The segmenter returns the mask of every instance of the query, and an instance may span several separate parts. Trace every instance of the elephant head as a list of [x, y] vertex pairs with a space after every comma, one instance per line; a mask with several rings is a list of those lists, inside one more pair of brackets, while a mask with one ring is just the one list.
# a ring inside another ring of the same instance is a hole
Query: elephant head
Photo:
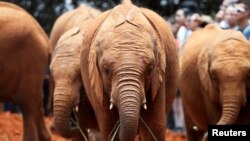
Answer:
[[198, 67], [200, 77], [206, 92], [213, 103], [216, 104], [221, 105], [222, 112], [219, 120], [216, 124], [221, 125], [233, 124], [236, 120], [239, 114], [241, 107], [245, 105], [247, 101], [247, 87], [249, 90], [250, 82], [250, 44], [243, 36], [240, 32], [233, 31], [229, 30], [213, 29], [218, 31], [218, 37], [215, 42], [209, 45], [200, 53], [198, 63], [199, 69]]
[[77, 26], [81, 26], [82, 24], [88, 20], [94, 19], [94, 18], [102, 12], [98, 10], [85, 4], [81, 4], [80, 6], [75, 9], [64, 13], [57, 18], [51, 30], [50, 37], [50, 42], [53, 49], [54, 49], [59, 39], [64, 33], [72, 28]]
[[[175, 45], [173, 37], [165, 21], [156, 14], [151, 11], [133, 6], [129, 0], [125, 0], [122, 4], [116, 7], [111, 11], [107, 11], [95, 20], [88, 29], [84, 33], [83, 47], [81, 59], [81, 66], [87, 66], [87, 68], [83, 67], [81, 68], [82, 78], [90, 100], [93, 106], [97, 109], [103, 106], [104, 97], [109, 99], [111, 109], [116, 106], [119, 114], [120, 126], [119, 136], [120, 140], [129, 141], [134, 139], [137, 133], [138, 128], [139, 116], [141, 107], [147, 110], [146, 101], [153, 101], [157, 95], [160, 87], [165, 80], [165, 73], [167, 64], [171, 72], [176, 71], [176, 67], [178, 63]], [[172, 59], [166, 59], [166, 56], [172, 56]], [[176, 75], [170, 75], [169, 77], [176, 77]], [[170, 64], [174, 62], [173, 68]]]
[[82, 36], [78, 27], [75, 27], [64, 34], [60, 39], [54, 51], [50, 68], [54, 81], [54, 101], [53, 99], [54, 107], [53, 105], [54, 111], [54, 119], [56, 130], [63, 136], [68, 138], [74, 135], [76, 131], [69, 128], [69, 123], [70, 119], [71, 111], [79, 102], [80, 96], [80, 89], [82, 86], [82, 81], [80, 73], [80, 50], [81, 46]]

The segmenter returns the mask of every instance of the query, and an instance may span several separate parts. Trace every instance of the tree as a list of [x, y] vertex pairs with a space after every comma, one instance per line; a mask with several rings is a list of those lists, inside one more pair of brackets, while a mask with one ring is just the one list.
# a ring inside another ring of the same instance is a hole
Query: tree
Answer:
[[[58, 16], [59, 16], [64, 12], [68, 10], [70, 10], [70, 8], [75, 8], [81, 4], [79, 3], [87, 3], [92, 6], [102, 10], [103, 11], [104, 11], [111, 8], [120, 3], [120, 0], [3, 0], [5, 1], [17, 4], [27, 10], [30, 14], [34, 16], [38, 22], [39, 22], [46, 32], [48, 34], [49, 34], [54, 22]], [[140, 6], [148, 8], [153, 10], [161, 15], [166, 17], [174, 14], [177, 9], [178, 8], [182, 6], [184, 1], [193, 1], [197, 3], [197, 10], [207, 12], [204, 14], [209, 14], [214, 15], [217, 10], [219, 9], [220, 1], [210, 0], [131, 0], [138, 6]]]
[[55, 20], [55, 19], [65, 11], [66, 11], [65, 2], [62, 0], [2, 0], [5, 1], [10, 2], [18, 5], [23, 8], [29, 13], [37, 20], [47, 33], [50, 33], [50, 31]]

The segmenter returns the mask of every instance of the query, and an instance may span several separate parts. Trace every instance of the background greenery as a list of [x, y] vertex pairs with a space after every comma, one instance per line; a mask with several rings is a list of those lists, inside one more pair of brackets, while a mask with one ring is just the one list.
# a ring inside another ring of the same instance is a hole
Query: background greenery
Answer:
[[[81, 3], [86, 3], [103, 11], [111, 8], [120, 3], [120, 0], [2, 0], [9, 2], [14, 3], [22, 7], [28, 11], [29, 13], [35, 17], [47, 33], [49, 34], [54, 22], [58, 16], [67, 11], [73, 9], [79, 5]], [[132, 0], [137, 6], [141, 6], [146, 7], [153, 10], [162, 16], [166, 18], [169, 17], [174, 14], [177, 9], [181, 7], [186, 6], [190, 7], [196, 11], [202, 13], [207, 14], [213, 16], [217, 12], [222, 1], [223, 0]]]

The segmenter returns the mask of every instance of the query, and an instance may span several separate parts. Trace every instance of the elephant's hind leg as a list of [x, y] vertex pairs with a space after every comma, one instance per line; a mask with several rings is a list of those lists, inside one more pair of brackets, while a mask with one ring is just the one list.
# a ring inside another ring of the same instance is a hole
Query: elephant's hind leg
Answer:
[[37, 116], [33, 116], [35, 115], [31, 113], [34, 109], [32, 104], [32, 106], [28, 104], [23, 104], [25, 103], [18, 102], [18, 104], [21, 110], [23, 119], [23, 132], [24, 130], [23, 137], [23, 141], [39, 141], [38, 132], [37, 125], [36, 127], [37, 120]]
[[[22, 112], [23, 116], [23, 125], [24, 133], [23, 140], [26, 141], [49, 141], [50, 139], [50, 135], [46, 127], [43, 117], [42, 96], [42, 88], [40, 90], [40, 87], [42, 87], [42, 83], [41, 84], [37, 84], [37, 80], [29, 79], [26, 76], [25, 80], [22, 80], [19, 87], [18, 92], [15, 98], [16, 103], [18, 104]], [[33, 85], [36, 84], [38, 85]]]
[[44, 111], [42, 107], [43, 107], [42, 105], [42, 101], [41, 104], [38, 105], [39, 108], [40, 106], [40, 111], [38, 111], [38, 115], [37, 124], [36, 123], [37, 127], [39, 136], [39, 141], [50, 141], [51, 139], [50, 134], [47, 129], [45, 121], [43, 117], [44, 117]]

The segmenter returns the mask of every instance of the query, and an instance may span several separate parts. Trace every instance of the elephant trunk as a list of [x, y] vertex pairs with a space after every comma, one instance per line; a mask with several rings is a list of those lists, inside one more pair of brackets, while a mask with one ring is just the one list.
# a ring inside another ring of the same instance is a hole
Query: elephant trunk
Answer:
[[245, 101], [246, 99], [244, 89], [240, 90], [235, 88], [235, 89], [226, 90], [226, 92], [222, 92], [223, 96], [222, 107], [222, 115], [219, 121], [218, 123], [217, 121], [217, 125], [225, 125], [234, 124], [238, 116], [242, 105], [244, 105], [246, 101]]
[[73, 136], [77, 130], [75, 129], [71, 129], [69, 124], [70, 122], [71, 110], [74, 105], [73, 106], [73, 102], [70, 96], [71, 92], [71, 91], [65, 88], [57, 88], [55, 89], [54, 98], [54, 121], [55, 127], [58, 133], [64, 137], [67, 138], [69, 138]]
[[142, 102], [143, 97], [142, 88], [140, 84], [139, 77], [129, 78], [123, 78], [119, 80], [117, 90], [117, 105], [119, 113], [120, 124], [119, 139], [122, 141], [134, 141], [137, 133], [138, 128], [139, 116], [140, 107]]
[[216, 124], [219, 125], [224, 125], [233, 124], [237, 118], [240, 110], [240, 106], [237, 105], [240, 105], [236, 102], [232, 103], [228, 103], [223, 105], [222, 114], [222, 115], [218, 123]]
[[137, 133], [138, 124], [139, 118], [140, 101], [139, 94], [134, 92], [123, 92], [122, 94], [121, 92], [118, 98], [119, 104], [118, 106], [120, 121], [121, 126], [120, 127], [119, 137], [121, 141], [132, 141], [134, 140]]

